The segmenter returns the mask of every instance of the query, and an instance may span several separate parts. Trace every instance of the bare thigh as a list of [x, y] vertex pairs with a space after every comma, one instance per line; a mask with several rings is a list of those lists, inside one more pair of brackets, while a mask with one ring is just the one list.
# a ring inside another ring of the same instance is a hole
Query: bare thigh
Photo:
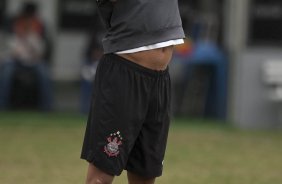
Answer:
[[89, 164], [88, 169], [87, 177], [86, 182], [86, 184], [111, 184], [114, 178], [114, 176], [108, 174], [102, 171], [96, 167], [92, 164]]
[[[108, 174], [102, 171], [93, 165], [94, 164], [89, 164], [87, 176], [86, 184], [112, 184], [113, 180], [114, 180], [114, 176]], [[128, 182], [128, 184], [154, 184], [155, 180], [155, 178], [145, 178], [137, 175], [130, 172], [127, 172]]]

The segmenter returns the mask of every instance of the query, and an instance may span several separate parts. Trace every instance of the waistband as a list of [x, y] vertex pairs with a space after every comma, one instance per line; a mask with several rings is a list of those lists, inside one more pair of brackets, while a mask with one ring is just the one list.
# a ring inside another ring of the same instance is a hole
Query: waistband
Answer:
[[169, 70], [168, 66], [165, 70], [159, 70], [161, 71], [155, 70], [153, 70], [140, 65], [126, 59], [116, 54], [112, 54], [106, 54], [103, 56], [106, 60], [117, 63], [123, 65], [127, 65], [125, 66], [129, 67], [134, 70], [146, 74], [144, 75], [149, 75], [153, 77], [158, 77], [165, 76], [169, 75]]

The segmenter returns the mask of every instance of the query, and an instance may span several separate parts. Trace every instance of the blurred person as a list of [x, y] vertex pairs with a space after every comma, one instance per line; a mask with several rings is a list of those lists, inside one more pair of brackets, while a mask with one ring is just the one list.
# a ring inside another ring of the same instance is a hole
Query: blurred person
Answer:
[[10, 104], [10, 95], [12, 92], [13, 76], [18, 74], [17, 69], [24, 68], [34, 73], [39, 85], [40, 107], [43, 110], [50, 110], [52, 101], [51, 83], [47, 67], [45, 63], [46, 56], [48, 51], [46, 37], [45, 27], [43, 23], [40, 19], [37, 14], [37, 5], [31, 2], [27, 2], [23, 4], [22, 12], [21, 10], [20, 14], [13, 21], [11, 25], [12, 33], [9, 43], [10, 57], [3, 63], [2, 63], [0, 75], [0, 109], [6, 109]]
[[81, 112], [84, 113], [88, 113], [89, 111], [91, 99], [91, 94], [92, 88], [92, 84], [94, 80], [98, 64], [103, 54], [103, 50], [102, 46], [100, 42], [100, 38], [98, 33], [94, 32], [91, 37], [85, 53], [84, 59], [81, 70]]
[[172, 91], [172, 107], [171, 111], [173, 116], [177, 116], [182, 115], [181, 112], [182, 107], [187, 105], [183, 103], [185, 98], [186, 88], [186, 84], [188, 76], [187, 75], [187, 70], [189, 67], [189, 59], [193, 53], [193, 42], [189, 36], [189, 40], [188, 37], [183, 44], [175, 46], [174, 55], [173, 53], [172, 61], [169, 66], [170, 70], [171, 77]]
[[174, 45], [183, 44], [184, 33], [179, 12], [177, 0], [154, 1], [150, 0], [97, 0], [99, 13], [107, 28], [106, 35], [103, 40], [104, 55], [101, 60], [97, 69], [94, 85], [91, 108], [85, 134], [81, 157], [89, 162], [86, 184], [111, 184], [115, 176], [120, 175], [123, 170], [127, 170], [128, 182], [132, 184], [154, 184], [155, 178], [162, 175], [163, 166], [170, 119], [170, 78], [167, 66], [171, 59]]

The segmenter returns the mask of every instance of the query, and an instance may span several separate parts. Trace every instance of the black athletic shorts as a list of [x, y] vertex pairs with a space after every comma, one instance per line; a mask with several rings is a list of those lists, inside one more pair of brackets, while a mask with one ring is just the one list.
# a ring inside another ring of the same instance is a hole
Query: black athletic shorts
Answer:
[[94, 83], [94, 88], [92, 102], [85, 134], [81, 157], [94, 165], [103, 171], [111, 175], [120, 175], [124, 169], [141, 176], [146, 177], [157, 177], [162, 174], [163, 162], [166, 146], [169, 126], [170, 102], [170, 78], [168, 70], [162, 71], [154, 71], [134, 63], [114, 54], [108, 54], [103, 56], [98, 66]]

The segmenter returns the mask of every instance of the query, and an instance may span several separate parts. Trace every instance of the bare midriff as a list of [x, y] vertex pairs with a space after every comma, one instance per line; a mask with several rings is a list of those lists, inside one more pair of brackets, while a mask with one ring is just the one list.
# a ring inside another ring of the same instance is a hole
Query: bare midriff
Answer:
[[173, 46], [169, 46], [167, 47], [150, 50], [133, 53], [124, 54], [120, 54], [118, 55], [128, 60], [144, 67], [148, 68], [152, 70], [156, 70], [158, 71], [165, 70], [171, 60], [173, 52]]

